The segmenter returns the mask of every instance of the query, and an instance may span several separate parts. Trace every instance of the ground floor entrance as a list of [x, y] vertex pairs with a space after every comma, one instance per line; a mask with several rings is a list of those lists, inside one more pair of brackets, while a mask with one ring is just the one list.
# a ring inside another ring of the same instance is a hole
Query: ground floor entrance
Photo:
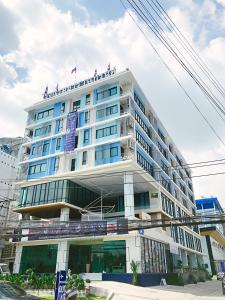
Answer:
[[102, 244], [82, 245], [71, 244], [69, 248], [69, 254], [68, 267], [72, 272], [77, 274], [82, 273], [126, 273], [126, 244], [125, 240], [120, 240], [116, 241], [107, 241]]

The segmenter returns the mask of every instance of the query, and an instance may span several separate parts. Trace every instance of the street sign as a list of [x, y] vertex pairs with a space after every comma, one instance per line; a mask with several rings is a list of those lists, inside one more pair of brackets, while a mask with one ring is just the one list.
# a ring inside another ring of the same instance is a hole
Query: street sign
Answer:
[[138, 231], [140, 235], [144, 235], [144, 229], [143, 228], [139, 228]]
[[55, 296], [55, 300], [65, 300], [65, 294], [66, 278], [66, 271], [58, 271], [57, 274], [56, 281]]

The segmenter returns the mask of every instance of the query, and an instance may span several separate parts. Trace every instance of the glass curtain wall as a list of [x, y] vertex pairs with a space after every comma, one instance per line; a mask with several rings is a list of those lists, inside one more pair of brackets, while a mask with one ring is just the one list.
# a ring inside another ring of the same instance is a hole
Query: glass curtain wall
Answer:
[[58, 202], [65, 202], [81, 207], [83, 207], [99, 197], [99, 195], [71, 181], [67, 180], [61, 180], [41, 184], [37, 185], [34, 185], [22, 188], [19, 202], [18, 206], [21, 207], [40, 205]]
[[27, 246], [23, 247], [22, 252], [20, 268], [20, 274], [25, 274], [26, 270], [30, 269], [31, 268], [34, 272], [39, 273], [55, 273], [56, 262], [57, 256], [57, 247], [59, 247], [55, 244], [50, 245]]
[[104, 242], [103, 244], [85, 245], [76, 245], [74, 244], [70, 245], [69, 254], [69, 269], [71, 269], [72, 273], [103, 273], [101, 272], [110, 273], [126, 273], [126, 243], [123, 239], [122, 241], [114, 241]]

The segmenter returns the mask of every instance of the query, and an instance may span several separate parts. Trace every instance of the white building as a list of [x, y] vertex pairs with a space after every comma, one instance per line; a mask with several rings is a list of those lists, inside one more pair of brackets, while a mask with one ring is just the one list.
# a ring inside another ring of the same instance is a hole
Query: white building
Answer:
[[[197, 266], [202, 260], [202, 253], [198, 229], [191, 227], [174, 227], [163, 229], [152, 229], [127, 233], [126, 228], [126, 220], [151, 219], [164, 219], [169, 220], [174, 217], [192, 216], [195, 212], [194, 196], [190, 172], [182, 155], [157, 116], [130, 70], [128, 70], [118, 73], [113, 70], [82, 81], [58, 91], [44, 95], [44, 99], [27, 108], [28, 117], [26, 133], [30, 141], [24, 144], [24, 156], [21, 165], [28, 171], [25, 180], [20, 184], [21, 194], [16, 211], [22, 214], [24, 219], [35, 219], [39, 218], [51, 220], [51, 225], [47, 225], [43, 222], [37, 226], [27, 225], [17, 238], [17, 253], [14, 273], [22, 272], [31, 267], [38, 272], [54, 272], [60, 269], [70, 269], [76, 273], [97, 273], [98, 278], [115, 273], [131, 273], [130, 264], [132, 260], [139, 262], [139, 273], [164, 273], [174, 268], [178, 260], [182, 260], [184, 265]], [[74, 222], [69, 233], [67, 227], [61, 235], [57, 229], [57, 220]], [[101, 221], [87, 230], [83, 221], [90, 217]], [[110, 228], [117, 228], [117, 233], [110, 234]], [[46, 227], [45, 236], [39, 226]], [[55, 230], [51, 231], [50, 226], [55, 226]]]
[[[17, 196], [16, 185], [16, 181], [18, 177], [19, 172], [18, 159], [4, 151], [0, 150], [0, 229], [0, 233], [6, 233], [7, 228], [10, 226], [16, 226], [16, 223], [11, 223], [17, 220], [19, 215], [12, 212], [16, 205]], [[11, 268], [14, 261], [15, 255], [15, 247], [12, 247], [12, 243], [10, 246], [7, 240], [0, 239], [0, 261], [8, 263]]]
[[[219, 272], [225, 272], [225, 245], [224, 224], [213, 224], [207, 223], [209, 224], [204, 224], [199, 226], [201, 235], [202, 235], [201, 240], [203, 252], [205, 254], [203, 257], [204, 262], [207, 267], [208, 271], [213, 275], [217, 274]], [[204, 198], [195, 200], [197, 209], [196, 211], [197, 215], [201, 215], [203, 220], [209, 221], [208, 217], [212, 216], [213, 217], [218, 216], [218, 218], [224, 218], [224, 211], [221, 206], [217, 198], [215, 196], [210, 198]], [[206, 217], [206, 219], [203, 218]]]

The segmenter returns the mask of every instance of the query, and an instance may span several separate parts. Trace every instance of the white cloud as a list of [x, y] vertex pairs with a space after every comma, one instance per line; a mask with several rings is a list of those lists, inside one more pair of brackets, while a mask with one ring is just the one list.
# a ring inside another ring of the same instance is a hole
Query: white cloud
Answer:
[[[109, 62], [120, 70], [129, 67], [134, 73], [147, 96], [151, 99], [154, 108], [178, 146], [183, 150], [190, 162], [211, 159], [215, 159], [223, 154], [217, 152], [220, 145], [200, 116], [187, 100], [183, 92], [179, 89], [174, 81], [162, 65], [142, 35], [131, 20], [128, 14], [117, 20], [102, 22], [91, 25], [88, 21], [88, 13], [83, 11], [84, 16], [86, 13], [87, 22], [81, 24], [73, 18], [70, 11], [63, 13], [48, 1], [30, 0], [21, 1], [17, 0], [12, 1], [2, 0], [7, 10], [14, 16], [16, 32], [17, 48], [13, 48], [1, 58], [0, 63], [1, 104], [0, 117], [0, 135], [14, 136], [23, 134], [26, 115], [23, 111], [23, 108], [41, 99], [46, 84], [53, 90], [58, 82], [60, 87], [70, 83], [75, 79], [71, 75], [71, 69], [76, 65], [78, 70], [77, 75], [77, 80], [92, 75], [96, 66], [100, 72], [105, 70]], [[210, 66], [224, 85], [225, 64], [224, 59], [225, 41], [224, 37], [213, 39], [208, 42], [206, 38], [200, 44], [196, 37], [196, 28], [193, 24], [194, 15], [204, 23], [205, 14], [200, 15], [198, 5], [192, 1], [185, 2], [185, 6], [171, 8], [170, 13], [180, 29], [190, 39], [192, 44], [196, 43], [199, 48], [200, 55]], [[167, 53], [160, 47], [160, 51], [184, 85], [222, 136], [225, 137], [224, 127], [216, 120], [216, 116], [192, 82]], [[210, 178], [210, 182], [199, 180], [196, 186], [197, 195], [206, 194], [216, 194], [218, 184], [218, 194], [225, 196], [222, 187], [223, 178]], [[28, 75], [25, 82], [19, 81], [16, 71], [8, 62], [27, 69]], [[10, 80], [14, 80], [14, 85], [10, 87], [5, 85]], [[210, 15], [217, 14], [211, 5]], [[204, 30], [207, 36], [207, 30], [203, 25]], [[154, 43], [158, 45], [157, 41], [153, 39]]]

